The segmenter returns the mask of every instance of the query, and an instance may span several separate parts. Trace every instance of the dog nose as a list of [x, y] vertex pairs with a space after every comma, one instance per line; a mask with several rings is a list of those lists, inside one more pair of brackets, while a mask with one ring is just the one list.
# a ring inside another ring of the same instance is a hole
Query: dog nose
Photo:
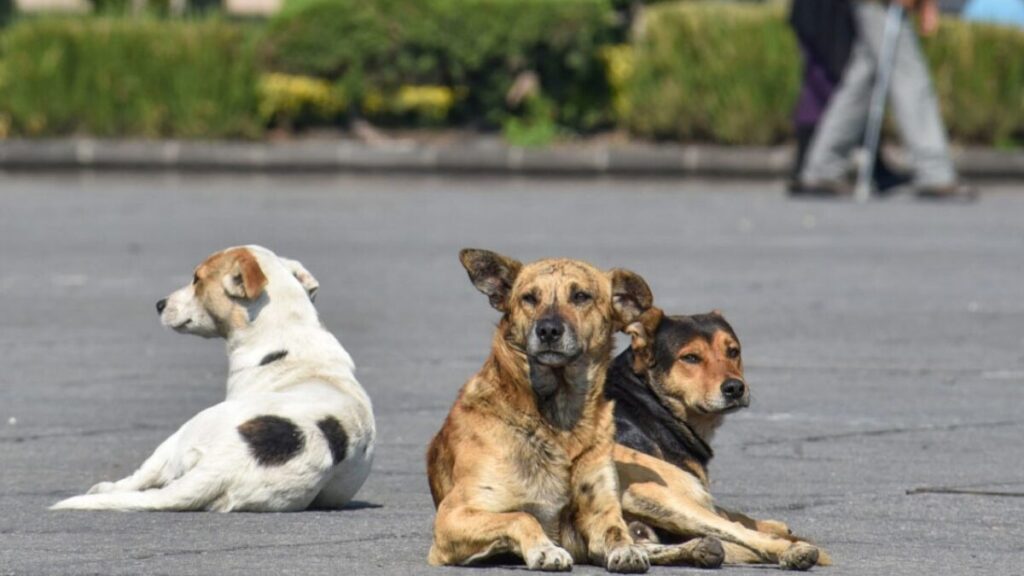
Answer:
[[162, 313], [164, 309], [165, 309], [167, 304], [167, 300], [166, 299], [162, 299], [156, 302], [156, 308], [158, 312], [158, 314]]
[[741, 398], [744, 394], [745, 390], [745, 385], [743, 381], [736, 379], [729, 379], [724, 382], [721, 387], [721, 392], [725, 398], [733, 400]]
[[564, 324], [561, 320], [554, 318], [545, 318], [538, 321], [535, 328], [536, 335], [543, 344], [551, 344], [559, 340], [565, 332]]

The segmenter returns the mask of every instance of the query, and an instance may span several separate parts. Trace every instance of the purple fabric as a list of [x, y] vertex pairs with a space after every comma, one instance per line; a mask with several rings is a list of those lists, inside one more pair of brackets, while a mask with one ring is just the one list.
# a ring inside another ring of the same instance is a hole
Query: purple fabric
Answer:
[[804, 60], [804, 69], [802, 86], [795, 112], [795, 121], [798, 126], [812, 126], [816, 124], [824, 113], [830, 100], [838, 85], [831, 81], [828, 76], [825, 64], [815, 59], [805, 46], [801, 46], [801, 50]]

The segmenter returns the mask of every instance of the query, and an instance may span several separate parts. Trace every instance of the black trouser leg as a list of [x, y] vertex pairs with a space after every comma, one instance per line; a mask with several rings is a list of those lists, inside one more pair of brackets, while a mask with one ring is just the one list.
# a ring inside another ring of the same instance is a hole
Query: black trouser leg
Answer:
[[796, 130], [796, 134], [797, 146], [792, 169], [790, 175], [790, 180], [794, 185], [798, 185], [800, 181], [800, 177], [804, 164], [805, 158], [815, 131], [816, 124], [811, 125], [797, 125]]

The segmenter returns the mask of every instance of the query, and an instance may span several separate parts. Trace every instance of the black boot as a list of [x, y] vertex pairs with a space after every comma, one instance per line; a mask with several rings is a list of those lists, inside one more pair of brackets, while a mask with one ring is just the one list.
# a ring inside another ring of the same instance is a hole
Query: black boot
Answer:
[[801, 185], [800, 176], [803, 169], [807, 153], [817, 125], [798, 125], [796, 128], [796, 149], [793, 166], [791, 170], [787, 187], [788, 191], [792, 194], [799, 195], [802, 189]]
[[878, 195], [885, 196], [893, 193], [898, 189], [907, 185], [912, 181], [912, 176], [907, 172], [893, 170], [886, 162], [880, 145], [876, 155], [872, 178], [878, 191]]

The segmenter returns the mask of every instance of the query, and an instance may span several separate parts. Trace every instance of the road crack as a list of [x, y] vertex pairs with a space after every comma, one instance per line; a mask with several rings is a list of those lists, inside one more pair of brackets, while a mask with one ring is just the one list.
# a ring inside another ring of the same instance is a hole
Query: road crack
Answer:
[[948, 432], [972, 429], [991, 429], [1024, 425], [1024, 420], [1007, 420], [1003, 421], [938, 425], [930, 425], [914, 427], [904, 427], [870, 430], [864, 430], [830, 434], [813, 435], [796, 438], [777, 438], [748, 442], [743, 445], [744, 450], [748, 447], [825, 442], [852, 438], [881, 437], [903, 434], [925, 432]]
[[83, 430], [63, 432], [30, 434], [14, 436], [8, 436], [0, 437], [0, 444], [8, 444], [19, 443], [56, 438], [60, 438], [77, 437], [78, 438], [100, 436], [104, 435], [131, 432], [162, 430], [170, 430], [166, 427], [147, 424], [137, 424], [132, 426], [128, 427], [88, 430]]

